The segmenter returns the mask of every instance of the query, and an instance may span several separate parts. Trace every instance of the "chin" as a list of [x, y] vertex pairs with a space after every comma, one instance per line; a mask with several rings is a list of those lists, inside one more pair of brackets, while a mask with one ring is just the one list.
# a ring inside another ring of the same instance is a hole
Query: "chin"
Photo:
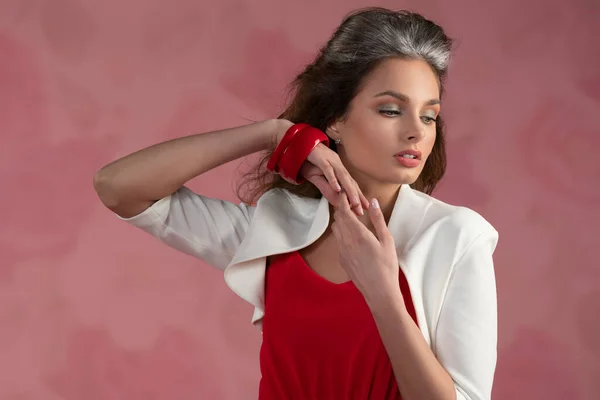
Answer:
[[[423, 168], [413, 168], [411, 169], [402, 167], [398, 168], [397, 165], [390, 169], [390, 166], [382, 166], [377, 170], [363, 170], [360, 175], [369, 180], [386, 184], [387, 185], [399, 185], [408, 184], [410, 185], [417, 181]], [[387, 173], [383, 174], [379, 171], [386, 171]]]
[[408, 184], [410, 185], [417, 181], [420, 175], [420, 171], [401, 171], [398, 173], [394, 175], [396, 175], [394, 181], [395, 183], [400, 184]]

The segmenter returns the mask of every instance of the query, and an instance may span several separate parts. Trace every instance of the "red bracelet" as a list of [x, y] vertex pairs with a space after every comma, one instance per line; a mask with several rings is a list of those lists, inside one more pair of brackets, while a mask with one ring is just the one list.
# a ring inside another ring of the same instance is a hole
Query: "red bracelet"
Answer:
[[279, 170], [279, 174], [287, 180], [299, 184], [306, 182], [299, 174], [301, 167], [315, 147], [323, 142], [327, 147], [329, 144], [329, 138], [321, 131], [313, 127], [309, 126], [301, 130], [301, 132], [293, 137], [283, 152], [277, 164]]
[[293, 138], [300, 132], [306, 128], [310, 128], [310, 125], [303, 123], [293, 124], [287, 131], [276, 147], [269, 160], [266, 168], [271, 172], [278, 172], [278, 164], [281, 157], [284, 152]]

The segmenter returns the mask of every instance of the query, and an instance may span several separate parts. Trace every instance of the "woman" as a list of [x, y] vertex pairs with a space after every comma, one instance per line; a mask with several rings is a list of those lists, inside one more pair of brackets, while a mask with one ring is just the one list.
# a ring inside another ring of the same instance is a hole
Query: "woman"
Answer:
[[[179, 250], [195, 256], [224, 271], [226, 283], [238, 295], [255, 306], [253, 323], [262, 328], [260, 399], [490, 399], [496, 359], [496, 296], [492, 257], [498, 234], [487, 221], [470, 209], [448, 205], [429, 196], [445, 171], [445, 154], [440, 101], [452, 43], [440, 27], [416, 14], [372, 7], [349, 14], [315, 59], [294, 81], [292, 102], [279, 118], [236, 128], [180, 138], [149, 147], [109, 164], [96, 174], [95, 187], [102, 202], [116, 214]], [[188, 180], [225, 163], [261, 150], [268, 153], [246, 183], [258, 184], [253, 200], [238, 205], [196, 194], [183, 186]], [[285, 170], [275, 152], [298, 158], [298, 146], [282, 146], [302, 121], [323, 135], [301, 160], [298, 176], [289, 173], [286, 180], [268, 170]], [[274, 163], [265, 170], [266, 161]]]

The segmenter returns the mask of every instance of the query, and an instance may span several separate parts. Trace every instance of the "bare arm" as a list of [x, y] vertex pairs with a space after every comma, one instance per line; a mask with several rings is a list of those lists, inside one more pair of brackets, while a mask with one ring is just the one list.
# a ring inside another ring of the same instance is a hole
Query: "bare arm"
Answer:
[[408, 400], [442, 399], [455, 400], [456, 396], [452, 378], [436, 358], [423, 337], [419, 329], [407, 311], [400, 290], [396, 287], [390, 293], [390, 297], [376, 304], [370, 304], [375, 321], [383, 343], [389, 356], [398, 385], [403, 397]]
[[94, 178], [94, 187], [103, 204], [117, 214], [126, 218], [139, 214], [158, 200], [174, 192], [191, 179], [216, 167], [239, 158], [274, 146], [278, 140], [292, 124], [290, 121], [273, 119], [235, 128], [184, 137], [157, 144], [128, 155], [105, 166], [97, 172]]

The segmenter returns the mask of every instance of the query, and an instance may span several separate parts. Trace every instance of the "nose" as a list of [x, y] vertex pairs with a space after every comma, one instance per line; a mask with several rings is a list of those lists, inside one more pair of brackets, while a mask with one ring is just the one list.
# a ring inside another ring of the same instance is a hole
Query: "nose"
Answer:
[[402, 136], [404, 139], [410, 142], [417, 143], [423, 139], [425, 135], [425, 129], [421, 120], [418, 116], [415, 118], [411, 118], [410, 121], [407, 121], [407, 125], [404, 128]]

